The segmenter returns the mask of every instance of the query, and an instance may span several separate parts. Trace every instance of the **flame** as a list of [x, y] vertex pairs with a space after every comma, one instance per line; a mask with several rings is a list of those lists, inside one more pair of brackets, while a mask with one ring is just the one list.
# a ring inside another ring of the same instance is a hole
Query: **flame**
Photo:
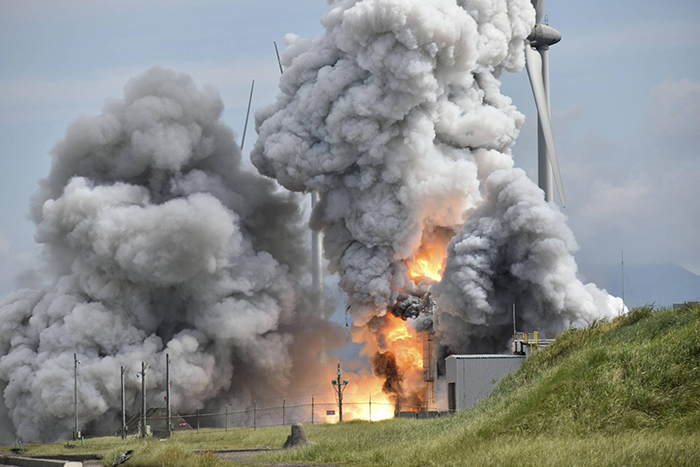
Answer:
[[[407, 322], [389, 313], [385, 316], [377, 317], [369, 326], [355, 327], [351, 330], [353, 340], [364, 344], [362, 353], [371, 358], [379, 352], [392, 352], [403, 375], [403, 384], [407, 394], [424, 389], [423, 370], [422, 336]], [[394, 418], [397, 406], [396, 394], [384, 392], [385, 378], [374, 374], [363, 366], [360, 362], [344, 362], [342, 379], [348, 378], [349, 382], [343, 393], [343, 421], [360, 420], [380, 421]], [[321, 394], [317, 392], [315, 398], [315, 422], [334, 424], [339, 422], [337, 397], [329, 392]], [[310, 385], [315, 387], [325, 386], [331, 377], [335, 379], [336, 369], [336, 360], [321, 363], [322, 369], [318, 372], [324, 376]], [[401, 411], [419, 410], [421, 408], [401, 396]], [[327, 415], [328, 410], [335, 411], [334, 415]]]
[[[372, 393], [372, 420], [379, 420], [394, 417], [399, 398], [401, 410], [419, 410], [424, 398], [425, 386], [423, 379], [423, 336], [415, 330], [411, 324], [387, 312], [383, 317], [375, 318], [373, 322], [364, 327], [355, 327], [352, 332], [354, 342], [363, 343], [362, 353], [369, 357], [371, 361], [379, 355], [392, 355], [395, 360], [395, 366], [390, 367], [400, 373], [397, 379], [392, 379], [393, 385], [389, 383], [389, 389], [396, 389], [396, 383], [400, 386], [400, 391], [387, 390], [388, 375], [375, 373], [368, 379], [361, 381], [354, 385], [354, 389], [359, 395]], [[368, 419], [368, 411], [360, 406], [359, 418]], [[364, 396], [365, 402], [368, 396]]]
[[[355, 375], [348, 372], [348, 377], [351, 381], [344, 393], [343, 417], [344, 421], [357, 420], [363, 420], [378, 421], [394, 418], [395, 404], [390, 398], [390, 396], [382, 391], [383, 381], [370, 374], [360, 375]], [[326, 416], [326, 423], [335, 423], [339, 420], [336, 414], [331, 416]]]
[[386, 328], [389, 328], [384, 332], [384, 336], [388, 350], [392, 352], [396, 358], [397, 364], [404, 372], [414, 370], [422, 370], [423, 366], [422, 344], [422, 340], [414, 330], [409, 329], [408, 323], [399, 318], [388, 313]]
[[441, 281], [447, 255], [446, 246], [443, 242], [436, 242], [422, 245], [412, 260], [406, 261], [410, 278], [416, 281], [427, 278], [437, 282]]
[[[417, 411], [424, 408], [424, 402], [427, 395], [427, 385], [423, 377], [424, 368], [423, 343], [423, 336], [414, 329], [412, 324], [388, 312], [383, 316], [373, 318], [367, 325], [360, 327], [353, 327], [352, 336], [354, 342], [363, 343], [362, 353], [372, 360], [376, 355], [385, 356], [391, 354], [396, 361], [390, 360], [394, 378], [398, 369], [399, 376], [391, 381], [400, 380], [396, 386], [389, 385], [391, 390], [387, 391], [388, 374], [347, 373], [352, 383], [348, 385], [344, 394], [343, 420], [354, 420], [359, 419], [375, 421], [394, 418], [398, 400], [400, 400], [400, 411]], [[447, 245], [452, 234], [446, 231], [433, 233], [418, 250], [411, 259], [406, 261], [410, 278], [417, 283], [422, 280], [441, 281], [447, 255]], [[338, 421], [337, 415], [325, 416], [326, 423], [334, 423]]]

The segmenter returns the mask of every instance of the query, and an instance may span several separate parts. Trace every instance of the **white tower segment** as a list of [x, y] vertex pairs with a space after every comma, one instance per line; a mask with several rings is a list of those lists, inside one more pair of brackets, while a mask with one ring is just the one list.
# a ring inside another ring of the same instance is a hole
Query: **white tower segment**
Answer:
[[[320, 231], [311, 231], [312, 257], [312, 286], [315, 296], [313, 305], [315, 309], [316, 315], [325, 318], [325, 312], [323, 300], [323, 263], [322, 240]], [[319, 200], [319, 194], [315, 191], [311, 191], [311, 204], [312, 212]], [[280, 72], [283, 75], [284, 71], [282, 65], [277, 44], [273, 42], [274, 44]]]
[[545, 0], [531, 0], [536, 10], [536, 24], [525, 45], [526, 65], [538, 113], [538, 184], [545, 194], [546, 201], [551, 202], [553, 198], [552, 177], [556, 183], [562, 206], [566, 204], [565, 195], [558, 162], [551, 125], [550, 103], [549, 68], [548, 51], [550, 46], [558, 43], [561, 39], [561, 34], [555, 29], [541, 22], [544, 16], [544, 10]]

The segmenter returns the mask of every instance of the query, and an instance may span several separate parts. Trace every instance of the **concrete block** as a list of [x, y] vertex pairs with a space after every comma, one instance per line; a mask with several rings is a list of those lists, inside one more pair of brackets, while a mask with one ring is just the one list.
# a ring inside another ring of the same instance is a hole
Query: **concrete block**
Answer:
[[284, 448], [288, 448], [306, 444], [308, 444], [309, 440], [302, 424], [297, 423], [291, 426], [291, 435], [287, 439], [283, 447]]

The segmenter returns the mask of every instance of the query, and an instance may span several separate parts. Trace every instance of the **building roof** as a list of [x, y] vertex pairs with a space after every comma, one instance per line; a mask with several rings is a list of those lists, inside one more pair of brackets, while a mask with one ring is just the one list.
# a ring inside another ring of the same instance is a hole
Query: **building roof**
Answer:
[[451, 355], [446, 358], [465, 359], [509, 359], [513, 358], [522, 359], [526, 357], [523, 355], [501, 354], [480, 354], [476, 355]]

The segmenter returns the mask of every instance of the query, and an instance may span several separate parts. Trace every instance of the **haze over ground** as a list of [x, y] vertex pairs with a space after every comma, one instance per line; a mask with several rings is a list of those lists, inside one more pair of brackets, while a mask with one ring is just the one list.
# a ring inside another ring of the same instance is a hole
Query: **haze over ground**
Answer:
[[[700, 247], [696, 234], [700, 226], [700, 213], [695, 204], [700, 194], [697, 123], [700, 119], [700, 65], [693, 58], [700, 43], [700, 4], [678, 0], [662, 4], [650, 1], [594, 2], [578, 3], [549, 1], [546, 8], [551, 22], [565, 37], [551, 52], [552, 103], [558, 150], [569, 203], [565, 211], [582, 250], [576, 256], [582, 264], [616, 263], [623, 248], [627, 264], [676, 264], [700, 274]], [[119, 96], [128, 78], [156, 64], [192, 74], [197, 83], [217, 86], [226, 105], [224, 120], [235, 129], [242, 128], [250, 80], [256, 78], [255, 109], [273, 100], [279, 73], [271, 41], [281, 44], [287, 31], [311, 38], [322, 31], [317, 19], [329, 7], [324, 1], [212, 1], [92, 2], [77, 0], [60, 2], [3, 0], [0, 22], [0, 136], [2, 142], [0, 180], [0, 296], [17, 289], [13, 279], [18, 272], [37, 264], [33, 225], [26, 218], [29, 197], [36, 189], [38, 179], [48, 174], [50, 146], [64, 134], [67, 123], [81, 114], [98, 114], [105, 96]], [[528, 117], [514, 151], [516, 163], [535, 179], [535, 130], [534, 107], [526, 73], [503, 76], [503, 90]], [[700, 297], [697, 281], [691, 280], [674, 301]], [[19, 286], [32, 279], [24, 275]], [[670, 283], [669, 289], [682, 285]]]

